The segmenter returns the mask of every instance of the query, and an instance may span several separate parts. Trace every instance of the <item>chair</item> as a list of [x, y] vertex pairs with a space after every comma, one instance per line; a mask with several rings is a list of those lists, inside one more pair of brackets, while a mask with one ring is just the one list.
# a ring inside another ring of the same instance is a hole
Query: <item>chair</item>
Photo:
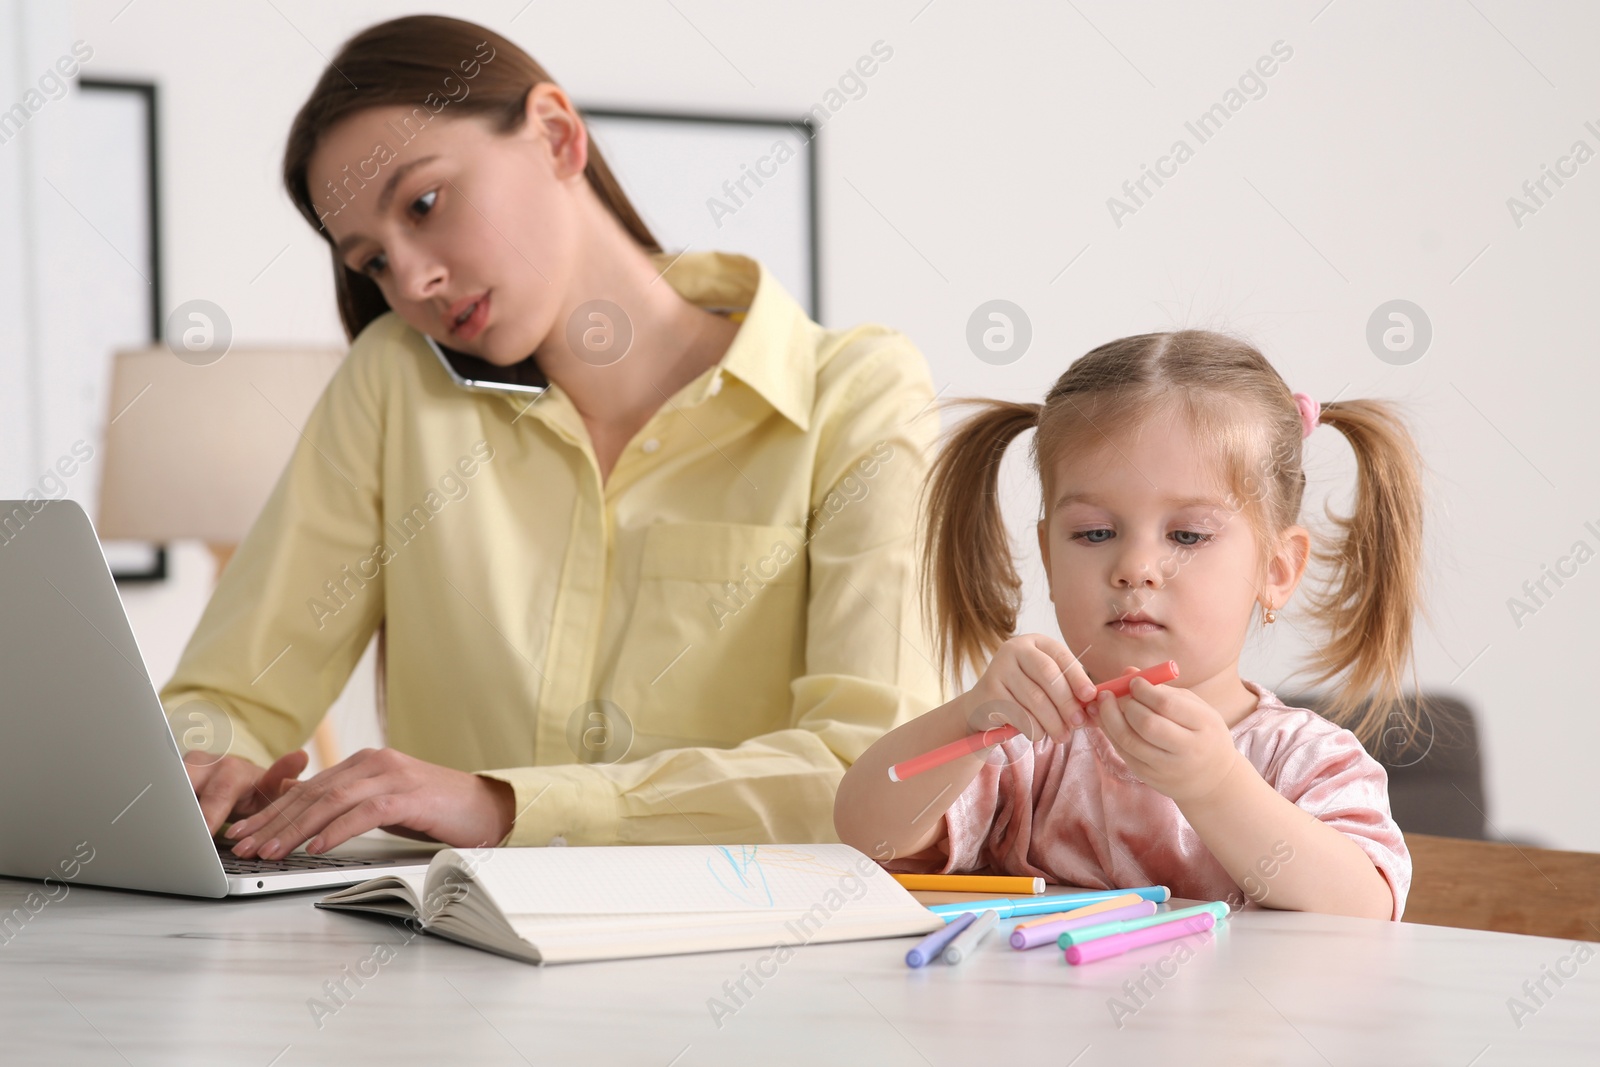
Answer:
[[[1388, 772], [1392, 815], [1408, 838], [1414, 833], [1478, 840], [1487, 838], [1484, 777], [1475, 714], [1463, 700], [1440, 694], [1423, 693], [1417, 705], [1415, 734], [1396, 725], [1367, 747]], [[1285, 705], [1322, 711], [1327, 702], [1320, 694], [1282, 696]]]

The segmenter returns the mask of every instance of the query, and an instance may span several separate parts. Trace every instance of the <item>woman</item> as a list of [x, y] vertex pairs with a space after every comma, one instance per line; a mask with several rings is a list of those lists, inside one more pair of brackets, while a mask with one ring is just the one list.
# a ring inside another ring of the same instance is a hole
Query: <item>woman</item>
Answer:
[[[317, 853], [374, 827], [460, 846], [832, 840], [831, 805], [843, 768], [887, 730], [940, 702], [915, 606], [912, 520], [934, 428], [927, 368], [905, 337], [876, 326], [833, 332], [817, 326], [756, 262], [715, 252], [664, 256], [596, 152], [571, 101], [527, 54], [497, 34], [455, 19], [410, 16], [373, 27], [349, 41], [324, 74], [291, 128], [283, 172], [293, 202], [331, 245], [341, 314], [353, 346], [310, 417], [288, 467], [226, 572], [162, 697], [174, 716], [202, 699], [225, 713], [229, 754], [185, 754], [209, 827], [231, 820], [236, 854], [276, 859], [302, 844]], [[302, 781], [305, 743], [379, 626], [387, 742]], [[452, 379], [445, 358], [470, 377], [550, 385], [544, 393], [468, 390]]]

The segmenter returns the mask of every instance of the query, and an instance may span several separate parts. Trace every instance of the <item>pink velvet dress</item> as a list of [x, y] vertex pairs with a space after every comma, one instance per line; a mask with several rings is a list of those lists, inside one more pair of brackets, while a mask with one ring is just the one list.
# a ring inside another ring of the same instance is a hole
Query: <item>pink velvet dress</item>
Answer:
[[[1075, 730], [1065, 742], [1011, 740], [1003, 756], [998, 750], [946, 813], [944, 837], [920, 853], [889, 862], [888, 869], [899, 872], [950, 873], [980, 870], [1045, 878], [1053, 883], [1090, 888], [1121, 888], [1163, 884], [1179, 897], [1244, 903], [1245, 895], [1170, 799], [1137, 779], [1097, 726]], [[1246, 680], [1244, 685], [1259, 697], [1257, 708], [1230, 730], [1236, 747], [1277, 792], [1353, 841], [1368, 856], [1394, 892], [1393, 920], [1401, 917], [1411, 880], [1412, 864], [1403, 837], [1390, 813], [1386, 770], [1367, 753], [1352, 733], [1306, 709], [1290, 708], [1264, 687]], [[1272, 877], [1282, 864], [1294, 862], [1287, 846], [1265, 857], [1250, 877], [1253, 898], [1272, 891]]]

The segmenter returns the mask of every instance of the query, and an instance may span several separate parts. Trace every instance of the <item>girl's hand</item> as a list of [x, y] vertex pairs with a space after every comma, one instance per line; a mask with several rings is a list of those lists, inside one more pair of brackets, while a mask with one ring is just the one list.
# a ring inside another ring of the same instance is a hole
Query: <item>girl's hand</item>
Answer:
[[435, 840], [459, 847], [494, 846], [510, 831], [513, 820], [513, 792], [508, 784], [469, 773], [428, 763], [392, 749], [364, 749], [308, 780], [295, 782], [263, 810], [231, 826], [226, 836], [239, 839], [233, 850], [239, 856], [279, 859], [309, 840], [308, 853], [320, 853], [375, 827], [409, 837]]
[[1039, 739], [1041, 732], [1059, 743], [1073, 730], [1086, 724], [1084, 708], [1094, 700], [1094, 686], [1076, 657], [1061, 641], [1039, 634], [1013, 636], [999, 648], [969, 695], [974, 710], [968, 725], [976, 732], [1008, 724], [1015, 727], [1031, 741]]
[[1168, 685], [1155, 685], [1142, 678], [1133, 678], [1129, 697], [1119, 699], [1103, 691], [1091, 712], [1123, 760], [1142, 781], [1179, 803], [1204, 797], [1217, 788], [1237, 764], [1240, 756], [1220, 712], [1190, 690]]

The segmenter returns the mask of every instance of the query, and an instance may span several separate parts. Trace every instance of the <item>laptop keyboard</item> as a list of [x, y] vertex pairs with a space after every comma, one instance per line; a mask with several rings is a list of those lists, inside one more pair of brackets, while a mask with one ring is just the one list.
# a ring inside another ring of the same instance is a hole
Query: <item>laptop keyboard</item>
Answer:
[[231, 853], [231, 845], [225, 846], [218, 841], [218, 855], [225, 873], [246, 875], [366, 867], [393, 862], [388, 860], [293, 854], [277, 860], [264, 860], [257, 858], [241, 858]]

